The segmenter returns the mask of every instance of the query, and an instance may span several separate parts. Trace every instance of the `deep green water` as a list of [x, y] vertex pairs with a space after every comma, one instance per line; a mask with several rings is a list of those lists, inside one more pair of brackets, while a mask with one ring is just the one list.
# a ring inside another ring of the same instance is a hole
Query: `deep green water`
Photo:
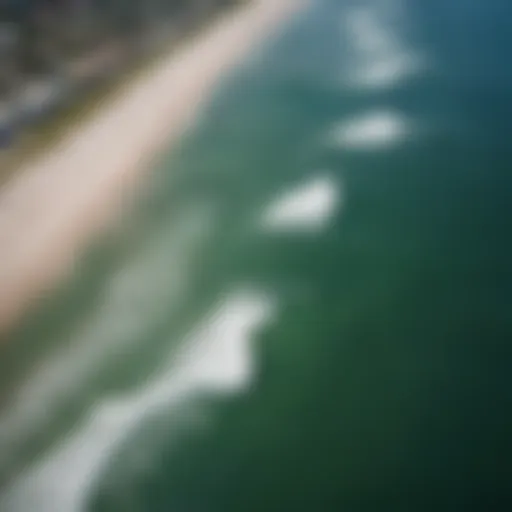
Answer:
[[511, 270], [512, 70], [509, 61], [511, 8], [506, 1], [366, 0], [359, 2], [318, 0], [306, 14], [295, 20], [230, 77], [181, 149], [163, 156], [122, 227], [91, 252], [73, 279], [23, 323], [3, 351], [0, 370], [3, 407], [0, 417], [0, 510], [8, 512], [217, 512], [505, 510], [510, 493], [512, 278]]

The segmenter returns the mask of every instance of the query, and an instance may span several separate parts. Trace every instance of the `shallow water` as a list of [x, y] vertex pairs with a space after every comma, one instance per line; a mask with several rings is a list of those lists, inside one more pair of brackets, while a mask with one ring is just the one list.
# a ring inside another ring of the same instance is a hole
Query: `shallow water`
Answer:
[[0, 417], [0, 510], [8, 512], [226, 511], [351, 510], [487, 510], [502, 507], [507, 497], [511, 388], [508, 376], [512, 317], [510, 311], [511, 151], [507, 145], [512, 126], [512, 72], [507, 53], [512, 37], [504, 22], [512, 13], [506, 1], [462, 2], [379, 0], [352, 2], [325, 0], [316, 3], [230, 77], [181, 149], [164, 155], [121, 230], [91, 252], [75, 278], [23, 323], [3, 353], [0, 371], [3, 405]]

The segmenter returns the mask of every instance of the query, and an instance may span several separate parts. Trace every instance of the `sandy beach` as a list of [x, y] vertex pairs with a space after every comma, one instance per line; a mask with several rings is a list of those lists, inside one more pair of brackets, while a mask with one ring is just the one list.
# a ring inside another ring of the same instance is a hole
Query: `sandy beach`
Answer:
[[253, 0], [244, 6], [223, 16], [181, 49], [162, 59], [142, 77], [127, 86], [125, 90], [84, 124], [73, 129], [65, 138], [38, 160], [19, 170], [0, 192], [0, 245], [2, 252], [0, 270], [0, 332], [6, 333], [32, 302], [71, 270], [80, 253], [94, 235], [129, 198], [158, 149], [179, 140], [191, 125], [222, 77], [275, 28], [305, 4], [305, 0]]

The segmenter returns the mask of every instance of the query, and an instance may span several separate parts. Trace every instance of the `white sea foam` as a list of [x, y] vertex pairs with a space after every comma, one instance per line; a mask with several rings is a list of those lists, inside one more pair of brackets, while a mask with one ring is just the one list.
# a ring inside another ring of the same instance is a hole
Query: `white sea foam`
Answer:
[[329, 145], [346, 148], [372, 150], [383, 149], [403, 141], [411, 132], [411, 127], [409, 122], [406, 117], [397, 112], [390, 110], [377, 110], [364, 113], [360, 115], [337, 124], [331, 129], [327, 137]]
[[397, 26], [392, 27], [379, 12], [378, 7], [356, 7], [343, 15], [341, 22], [341, 28], [348, 36], [353, 54], [353, 63], [348, 74], [344, 73], [344, 79], [358, 87], [381, 88], [390, 87], [396, 84], [421, 70], [425, 64], [424, 60], [399, 33]]
[[257, 329], [271, 320], [276, 305], [265, 295], [252, 290], [243, 290], [232, 293], [214, 309], [203, 324], [185, 341], [181, 353], [164, 361], [156, 376], [140, 389], [133, 393], [103, 400], [91, 412], [90, 416], [70, 437], [55, 448], [48, 456], [26, 471], [5, 491], [0, 500], [1, 509], [6, 512], [25, 512], [31, 510], [42, 512], [83, 512], [88, 497], [118, 448], [149, 415], [192, 400], [203, 394], [228, 395], [242, 391], [252, 384], [254, 375], [253, 338]]
[[338, 182], [326, 173], [321, 173], [307, 181], [298, 185], [293, 188], [282, 193], [264, 212], [262, 218], [263, 228], [268, 231], [279, 232], [301, 231], [306, 232], [313, 232], [322, 229], [332, 217], [342, 198], [342, 191]]

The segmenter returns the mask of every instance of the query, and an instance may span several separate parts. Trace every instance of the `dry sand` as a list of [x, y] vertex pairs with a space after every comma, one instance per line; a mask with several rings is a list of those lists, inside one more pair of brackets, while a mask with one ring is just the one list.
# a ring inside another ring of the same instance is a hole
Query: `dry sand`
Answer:
[[48, 288], [66, 275], [93, 234], [105, 224], [143, 176], [152, 157], [159, 148], [179, 139], [189, 127], [226, 71], [239, 62], [248, 51], [304, 4], [306, 0], [252, 0], [245, 6], [228, 14], [208, 28], [191, 43], [159, 62], [151, 71], [131, 85], [87, 123], [76, 128], [45, 155], [24, 169], [19, 169], [0, 194], [0, 333], [6, 333], [36, 297], [40, 297]]

